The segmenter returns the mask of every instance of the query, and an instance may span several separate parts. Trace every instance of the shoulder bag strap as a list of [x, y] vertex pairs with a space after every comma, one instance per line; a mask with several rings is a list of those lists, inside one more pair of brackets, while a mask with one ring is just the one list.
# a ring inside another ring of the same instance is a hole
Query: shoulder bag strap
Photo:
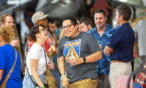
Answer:
[[47, 69], [47, 58], [45, 48], [44, 51], [46, 63], [46, 71]]
[[[47, 58], [45, 48], [44, 50], [45, 57], [46, 63], [46, 70], [45, 73], [47, 70]], [[47, 80], [47, 84], [48, 86], [48, 82]]]
[[5, 79], [2, 83], [2, 88], [6, 88], [6, 84], [9, 78], [12, 73], [16, 63], [17, 59], [17, 51], [15, 49], [15, 61], [12, 67], [7, 75]]
[[[133, 76], [135, 76], [139, 75], [140, 72], [146, 72], [146, 69], [137, 69], [139, 70], [134, 70], [130, 75], [127, 81], [126, 87], [127, 86], [126, 88], [131, 88], [130, 85], [130, 80], [131, 80]], [[133, 80], [134, 82], [137, 77]]]
[[29, 73], [28, 67], [27, 66], [27, 71], [30, 78], [35, 88], [36, 88], [36, 85], [38, 87], [37, 83], [34, 82]]

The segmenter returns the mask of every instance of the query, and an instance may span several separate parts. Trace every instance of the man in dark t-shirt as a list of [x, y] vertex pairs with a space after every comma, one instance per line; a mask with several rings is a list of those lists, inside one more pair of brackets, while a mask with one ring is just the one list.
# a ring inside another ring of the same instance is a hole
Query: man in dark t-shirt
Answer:
[[71, 17], [72, 18], [68, 18], [63, 21], [63, 29], [66, 35], [66, 36], [62, 38], [59, 42], [58, 51], [58, 67], [60, 72], [62, 76], [61, 77], [62, 83], [65, 88], [96, 88], [97, 86], [97, 81], [96, 76], [97, 78], [96, 69], [96, 61], [102, 58], [102, 54], [100, 50], [99, 46], [95, 38], [90, 34], [83, 32], [79, 32], [78, 30], [78, 26], [77, 22], [75, 18]]
[[121, 6], [117, 8], [116, 9], [116, 15], [115, 20], [116, 18], [117, 24], [121, 27], [118, 27], [118, 28], [112, 36], [109, 41], [109, 43], [107, 43], [107, 45], [104, 50], [104, 54], [109, 55], [111, 55], [110, 69], [109, 78], [111, 88], [117, 88], [116, 82], [117, 84], [118, 77], [123, 76], [129, 76], [131, 73], [132, 69], [131, 62], [133, 59], [133, 51], [134, 43], [135, 39], [134, 32], [130, 26], [128, 22], [131, 16], [131, 9], [127, 6]]

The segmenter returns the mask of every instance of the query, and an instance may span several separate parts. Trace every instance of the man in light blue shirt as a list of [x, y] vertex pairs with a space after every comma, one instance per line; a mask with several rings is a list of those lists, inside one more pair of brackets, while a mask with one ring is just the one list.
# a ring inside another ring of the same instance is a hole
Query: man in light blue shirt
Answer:
[[107, 23], [106, 24], [107, 18], [105, 11], [101, 10], [97, 10], [97, 12], [96, 10], [94, 16], [95, 26], [96, 24], [95, 28], [91, 29], [88, 33], [91, 33], [96, 39], [99, 44], [100, 48], [102, 52], [103, 58], [100, 60], [96, 61], [97, 65], [98, 82], [98, 86], [99, 84], [98, 88], [109, 88], [110, 86], [108, 78], [109, 78], [108, 76], [110, 68], [110, 56], [106, 55], [105, 56], [103, 51], [108, 41], [112, 35], [115, 31], [116, 30], [112, 27]]

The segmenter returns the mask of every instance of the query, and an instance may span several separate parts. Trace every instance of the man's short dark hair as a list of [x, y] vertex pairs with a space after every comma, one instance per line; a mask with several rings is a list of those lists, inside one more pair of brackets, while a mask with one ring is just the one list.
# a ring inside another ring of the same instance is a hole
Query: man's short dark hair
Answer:
[[66, 18], [62, 21], [69, 20], [71, 20], [71, 23], [74, 25], [78, 24], [77, 21], [78, 20], [74, 17], [68, 17], [70, 18]]
[[93, 29], [94, 25], [93, 22], [90, 18], [86, 17], [82, 17], [79, 22], [79, 24], [82, 24], [83, 23], [88, 26], [90, 24]]
[[106, 18], [107, 16], [104, 10], [100, 9], [102, 10], [96, 10], [94, 14], [95, 15], [97, 13], [102, 13]]
[[120, 17], [122, 14], [125, 21], [129, 21], [129, 20], [131, 17], [132, 12], [131, 11], [130, 7], [126, 6], [120, 6], [115, 9], [116, 10], [117, 10], [119, 14]]

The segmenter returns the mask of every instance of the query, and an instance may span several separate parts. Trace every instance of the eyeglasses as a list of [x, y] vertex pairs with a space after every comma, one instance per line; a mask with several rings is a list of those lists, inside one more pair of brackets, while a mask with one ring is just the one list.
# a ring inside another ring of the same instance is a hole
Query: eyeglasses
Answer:
[[63, 30], [67, 28], [68, 29], [74, 24], [69, 24], [71, 25], [63, 26], [62, 28]]

